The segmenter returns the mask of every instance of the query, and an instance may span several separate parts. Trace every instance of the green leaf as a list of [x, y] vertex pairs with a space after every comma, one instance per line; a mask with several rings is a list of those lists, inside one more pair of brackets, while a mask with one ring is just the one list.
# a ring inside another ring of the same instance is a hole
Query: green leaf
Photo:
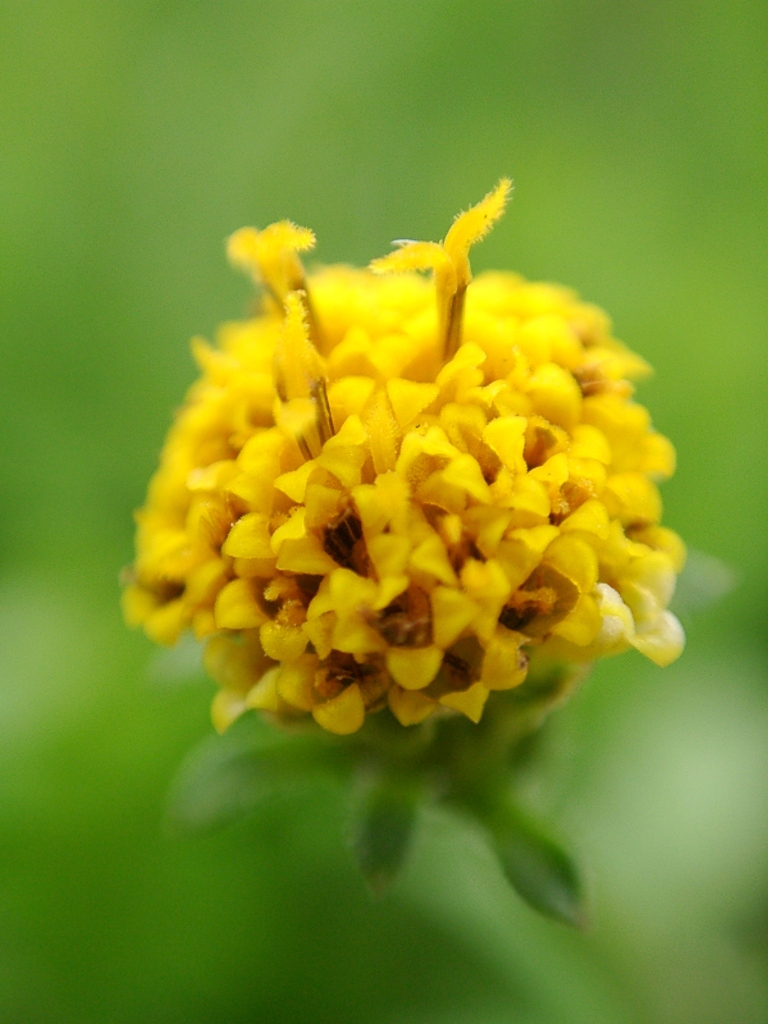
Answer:
[[218, 828], [247, 815], [287, 783], [312, 774], [322, 763], [324, 751], [318, 748], [306, 737], [287, 737], [250, 718], [243, 718], [222, 736], [209, 736], [185, 758], [173, 783], [168, 803], [167, 820], [172, 829], [179, 831], [204, 831]]
[[203, 831], [219, 827], [246, 815], [262, 800], [269, 795], [273, 787], [264, 770], [260, 753], [247, 745], [227, 742], [227, 737], [212, 736], [208, 738], [189, 754], [182, 764], [171, 790], [167, 815], [170, 826], [181, 831]]
[[584, 927], [586, 922], [583, 888], [577, 867], [573, 859], [552, 835], [545, 825], [509, 802], [484, 819], [484, 822], [491, 832], [495, 848], [507, 878], [519, 894], [533, 907], [542, 913], [579, 928]]
[[389, 779], [383, 779], [369, 787], [362, 799], [354, 807], [352, 817], [352, 851], [359, 869], [375, 895], [381, 895], [395, 879], [403, 867], [412, 841], [416, 820], [418, 798], [414, 787]]

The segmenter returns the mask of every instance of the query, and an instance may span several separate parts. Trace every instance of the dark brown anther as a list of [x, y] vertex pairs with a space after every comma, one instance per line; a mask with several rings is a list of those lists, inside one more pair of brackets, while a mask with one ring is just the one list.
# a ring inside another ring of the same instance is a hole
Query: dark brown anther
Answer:
[[578, 368], [572, 371], [575, 379], [584, 397], [601, 393], [609, 388], [610, 383], [605, 377], [599, 365], [595, 364], [590, 364]]
[[295, 581], [302, 599], [307, 606], [316, 595], [318, 591], [323, 578], [322, 576], [318, 576], [303, 574], [299, 574], [295, 576]]
[[529, 624], [540, 614], [547, 615], [547, 609], [551, 610], [554, 606], [556, 596], [554, 592], [541, 590], [532, 592], [518, 598], [514, 604], [509, 605], [504, 608], [499, 618], [500, 624], [511, 630], [518, 631], [524, 631]]
[[371, 624], [388, 644], [394, 647], [427, 647], [432, 641], [431, 607], [427, 593], [417, 587], [412, 586], [376, 615], [371, 617]]
[[629, 398], [634, 389], [630, 382], [623, 380], [613, 380], [605, 375], [602, 368], [599, 364], [588, 364], [572, 371], [574, 377], [584, 398], [588, 398], [594, 395], [610, 393]]
[[465, 691], [479, 678], [480, 668], [484, 652], [476, 638], [468, 637], [459, 641], [445, 653], [441, 667], [435, 679], [423, 692], [434, 699], [438, 699], [448, 693]]
[[588, 481], [575, 480], [565, 482], [560, 489], [559, 493], [552, 501], [552, 510], [550, 514], [550, 522], [559, 526], [567, 517], [589, 499], [595, 496], [594, 489]]
[[164, 579], [156, 579], [148, 586], [143, 587], [150, 592], [160, 600], [163, 604], [168, 603], [182, 596], [186, 588], [185, 584], [181, 582]]
[[522, 632], [531, 637], [543, 637], [572, 610], [579, 598], [578, 588], [571, 580], [550, 566], [544, 565], [538, 567], [518, 590], [513, 595], [499, 617], [499, 623], [509, 629]]
[[542, 465], [557, 449], [557, 439], [551, 430], [544, 425], [532, 424], [528, 431], [525, 444], [524, 457], [529, 469], [535, 468]]
[[364, 572], [367, 560], [367, 554], [364, 541], [361, 522], [356, 512], [352, 509], [346, 509], [326, 526], [323, 535], [323, 545], [325, 552], [341, 566], [356, 572]]
[[460, 688], [464, 685], [468, 685], [470, 678], [470, 667], [468, 661], [462, 658], [455, 652], [447, 651], [443, 659], [443, 666], [451, 679], [460, 685], [455, 688]]
[[375, 661], [358, 663], [351, 654], [333, 650], [327, 659], [320, 663], [319, 671], [316, 676], [314, 687], [319, 696], [325, 699], [331, 699], [349, 686], [355, 684], [359, 685], [366, 711], [375, 711], [384, 706], [385, 699], [390, 683], [382, 664]]
[[156, 578], [148, 582], [144, 582], [139, 579], [133, 566], [124, 568], [120, 573], [120, 584], [124, 587], [132, 586], [139, 587], [146, 593], [150, 594], [162, 604], [167, 604], [179, 598], [184, 594], [186, 587], [185, 583], [164, 578]]
[[335, 676], [327, 669], [322, 669], [315, 675], [314, 688], [320, 698], [326, 700], [330, 700], [337, 696], [345, 689], [345, 685], [349, 685], [349, 679], [346, 683], [341, 679]]
[[315, 678], [314, 687], [320, 697], [327, 699], [332, 699], [349, 686], [360, 681], [361, 675], [361, 668], [350, 654], [338, 651], [333, 649], [327, 659], [321, 662]]
[[373, 712], [380, 710], [386, 705], [386, 696], [391, 684], [389, 676], [383, 669], [370, 665], [362, 666], [367, 671], [358, 682], [366, 711]]
[[458, 575], [467, 561], [471, 559], [481, 563], [486, 561], [485, 555], [480, 551], [472, 537], [465, 533], [457, 545], [452, 545], [448, 550], [449, 561]]
[[459, 287], [450, 300], [444, 345], [444, 361], [449, 361], [456, 354], [461, 343], [463, 321], [466, 291], [466, 284]]
[[310, 391], [317, 410], [317, 428], [321, 446], [335, 434], [330, 406], [327, 394], [326, 382], [322, 377], [311, 382]]

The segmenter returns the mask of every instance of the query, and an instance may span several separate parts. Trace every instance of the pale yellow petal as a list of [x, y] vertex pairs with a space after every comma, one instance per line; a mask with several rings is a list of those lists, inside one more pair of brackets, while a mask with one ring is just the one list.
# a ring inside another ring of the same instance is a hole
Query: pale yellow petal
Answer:
[[405, 648], [389, 647], [386, 656], [386, 665], [391, 676], [404, 690], [419, 690], [429, 685], [438, 673], [443, 659], [443, 650], [437, 647], [432, 646], [423, 648]]
[[312, 714], [318, 724], [328, 731], [338, 735], [347, 735], [355, 732], [362, 726], [365, 716], [365, 708], [360, 689], [357, 684], [352, 684], [345, 689], [337, 696], [325, 703], [315, 706], [312, 710]]

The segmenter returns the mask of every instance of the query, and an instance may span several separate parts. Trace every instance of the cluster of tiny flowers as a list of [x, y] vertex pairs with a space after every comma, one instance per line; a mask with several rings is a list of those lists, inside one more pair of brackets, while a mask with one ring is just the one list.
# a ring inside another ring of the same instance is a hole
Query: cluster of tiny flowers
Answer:
[[634, 647], [661, 666], [678, 657], [685, 638], [668, 606], [685, 553], [679, 537], [660, 525], [661, 505], [656, 482], [672, 474], [675, 454], [668, 440], [652, 429], [647, 410], [632, 400], [633, 384], [649, 367], [612, 337], [607, 316], [566, 289], [496, 272], [471, 278], [467, 253], [503, 212], [510, 183], [504, 181], [478, 205], [457, 218], [443, 243], [406, 242], [365, 271], [334, 265], [305, 276], [298, 254], [314, 245], [313, 233], [286, 222], [237, 232], [229, 241], [229, 259], [258, 279], [265, 292], [259, 315], [221, 327], [216, 348], [196, 339], [192, 349], [202, 371], [170, 431], [144, 507], [138, 513], [137, 556], [124, 590], [125, 617], [159, 643], [172, 645], [187, 628], [205, 643], [204, 664], [219, 687], [213, 706], [213, 722], [220, 731], [251, 707], [285, 720], [311, 714], [322, 728], [341, 735], [359, 730], [367, 714], [388, 709], [404, 727], [438, 712], [480, 719], [490, 693], [522, 684], [532, 656], [579, 664]]

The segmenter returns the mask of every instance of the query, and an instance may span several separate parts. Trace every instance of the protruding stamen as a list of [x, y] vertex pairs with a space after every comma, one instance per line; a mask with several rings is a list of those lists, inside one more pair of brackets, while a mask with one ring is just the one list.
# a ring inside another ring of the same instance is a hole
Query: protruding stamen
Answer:
[[376, 273], [403, 272], [414, 270], [433, 270], [437, 293], [439, 331], [445, 360], [451, 359], [461, 344], [461, 333], [466, 289], [472, 278], [468, 256], [471, 246], [485, 237], [504, 211], [512, 185], [509, 179], [503, 178], [496, 187], [479, 203], [457, 217], [442, 243], [399, 241], [395, 243], [399, 248], [386, 256], [373, 261], [369, 267]]
[[326, 378], [320, 378], [312, 382], [311, 391], [311, 396], [317, 408], [317, 424], [321, 445], [334, 435], [334, 431], [331, 411], [327, 393]]
[[290, 292], [304, 292], [310, 338], [315, 344], [319, 343], [320, 335], [318, 324], [308, 292], [305, 271], [297, 253], [313, 250], [315, 243], [315, 237], [312, 231], [285, 220], [273, 224], [261, 231], [251, 227], [240, 228], [227, 240], [227, 254], [233, 264], [251, 275], [255, 281], [264, 285], [276, 303], [282, 308]]
[[484, 239], [504, 212], [512, 186], [511, 181], [507, 178], [502, 178], [494, 190], [490, 192], [475, 206], [457, 216], [444, 241], [443, 245], [456, 270], [458, 287], [467, 286], [471, 280], [471, 271], [468, 258], [469, 251], [472, 245]]
[[461, 340], [466, 289], [466, 285], [459, 286], [451, 298], [445, 331], [444, 356], [446, 361], [452, 358], [456, 353], [461, 344]]
[[278, 396], [284, 407], [286, 425], [290, 424], [305, 459], [319, 455], [323, 445], [334, 433], [324, 371], [321, 359], [309, 336], [306, 307], [303, 293], [294, 291], [287, 294], [282, 335], [275, 352], [275, 385]]
[[438, 328], [442, 351], [445, 351], [449, 328], [452, 306], [457, 284], [455, 268], [443, 245], [438, 243], [400, 240], [394, 243], [399, 247], [392, 252], [371, 262], [370, 269], [375, 273], [401, 273], [415, 270], [422, 271], [432, 269], [436, 287], [438, 306]]

